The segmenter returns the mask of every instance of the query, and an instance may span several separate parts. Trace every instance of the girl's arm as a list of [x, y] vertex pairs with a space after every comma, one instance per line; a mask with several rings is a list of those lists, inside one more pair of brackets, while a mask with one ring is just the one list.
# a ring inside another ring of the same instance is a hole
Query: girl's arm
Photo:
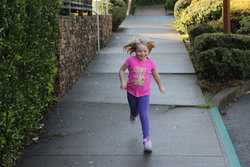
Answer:
[[157, 71], [156, 70], [152, 71], [152, 73], [153, 77], [157, 84], [160, 91], [160, 92], [165, 94], [166, 92], [166, 90], [162, 83], [159, 75]]
[[120, 85], [121, 90], [122, 89], [126, 89], [127, 85], [124, 78], [124, 72], [126, 71], [127, 67], [124, 63], [123, 65], [120, 69], [119, 71]]

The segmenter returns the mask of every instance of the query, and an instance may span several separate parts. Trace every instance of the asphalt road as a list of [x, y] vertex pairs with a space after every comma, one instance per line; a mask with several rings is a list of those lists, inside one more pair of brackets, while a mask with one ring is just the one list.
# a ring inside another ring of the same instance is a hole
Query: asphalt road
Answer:
[[227, 107], [223, 110], [226, 114], [223, 118], [229, 134], [234, 145], [236, 152], [241, 163], [242, 167], [250, 167], [250, 94], [248, 94], [232, 104]]

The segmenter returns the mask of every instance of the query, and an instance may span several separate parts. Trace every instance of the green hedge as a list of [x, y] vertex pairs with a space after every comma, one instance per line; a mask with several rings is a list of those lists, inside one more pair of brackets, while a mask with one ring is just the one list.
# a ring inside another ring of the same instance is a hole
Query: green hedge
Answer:
[[56, 51], [57, 51], [59, 23], [58, 13], [60, 4], [58, 0], [14, 0], [10, 1], [6, 0], [1, 0], [0, 5], [0, 78], [0, 148], [1, 152], [0, 159], [1, 166], [11, 166], [15, 164], [15, 161], [18, 157], [25, 141], [34, 134], [40, 126], [42, 117], [42, 113], [50, 103], [55, 99], [52, 94], [54, 90], [54, 81], [57, 70], [57, 60]]
[[120, 25], [126, 17], [127, 7], [127, 6], [123, 0], [111, 0], [109, 4], [109, 13], [113, 14], [112, 15], [112, 29], [113, 31], [117, 31]]
[[174, 15], [176, 20], [180, 20], [182, 18], [180, 18], [182, 14], [183, 11], [191, 4], [192, 0], [179, 0], [175, 3], [174, 10]]
[[202, 1], [198, 1], [195, 3], [190, 3], [192, 4], [188, 6], [183, 13], [182, 21], [181, 21], [184, 26], [187, 27], [191, 26], [192, 25], [196, 25], [209, 22], [209, 21], [213, 20], [217, 20], [221, 17], [222, 13], [223, 1], [221, 0], [200, 0]]
[[231, 7], [230, 11], [231, 17], [231, 31], [234, 33], [238, 31], [236, 30], [239, 30], [241, 26], [240, 25], [240, 21], [244, 18], [248, 16], [250, 16], [250, 1], [248, 0], [231, 0]]
[[[175, 5], [174, 12], [175, 17], [176, 21], [175, 23], [178, 30], [183, 33], [186, 33], [189, 26], [202, 24], [212, 22], [216, 23], [217, 29], [221, 29], [221, 25], [223, 21], [222, 11], [223, 5], [223, 0], [178, 0]], [[231, 19], [231, 29], [232, 33], [236, 33], [241, 27], [240, 22], [244, 17], [250, 16], [250, 5], [249, 0], [231, 0], [231, 7], [230, 11]]]
[[183, 13], [187, 7], [191, 4], [192, 0], [179, 0], [175, 3], [174, 10], [175, 21], [176, 19], [175, 23], [177, 30], [181, 32], [182, 33], [186, 33], [186, 31], [187, 31], [185, 26], [182, 23]]
[[207, 24], [201, 24], [199, 25], [191, 26], [188, 28], [188, 32], [189, 38], [192, 42], [194, 39], [194, 38], [204, 33], [214, 33], [218, 31], [213, 27]]
[[246, 34], [250, 35], [250, 16], [244, 18], [239, 22], [240, 24], [240, 28], [237, 32], [237, 33], [242, 34]]
[[195, 58], [195, 67], [198, 74], [202, 79], [223, 81], [237, 79], [246, 79], [250, 77], [250, 36], [232, 34], [214, 33], [212, 34], [203, 34], [195, 38], [194, 44]]

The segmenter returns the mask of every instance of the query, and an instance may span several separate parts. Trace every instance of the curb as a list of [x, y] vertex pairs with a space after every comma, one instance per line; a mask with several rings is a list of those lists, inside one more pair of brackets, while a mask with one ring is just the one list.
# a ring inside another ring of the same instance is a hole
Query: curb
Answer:
[[220, 111], [224, 109], [227, 105], [233, 102], [235, 98], [239, 97], [246, 92], [250, 90], [250, 80], [248, 80], [244, 85], [235, 87], [228, 88], [223, 90], [214, 96], [211, 100], [212, 105], [216, 107], [209, 108], [212, 115], [217, 129], [219, 134], [226, 153], [227, 158], [231, 167], [242, 167], [239, 160], [237, 155], [235, 149], [228, 132], [223, 119], [220, 114]]
[[225, 150], [228, 161], [229, 161], [230, 167], [242, 167], [239, 160], [232, 142], [225, 125], [223, 120], [217, 107], [212, 107], [210, 110], [211, 113], [214, 119], [214, 121], [216, 125], [218, 131], [220, 135], [221, 140]]
[[220, 92], [214, 96], [211, 100], [211, 104], [212, 102], [213, 106], [217, 106], [219, 110], [221, 110], [230, 103], [232, 103], [234, 100], [236, 98], [245, 93], [245, 92], [250, 90], [250, 80], [248, 80], [243, 86], [239, 86], [225, 89]]

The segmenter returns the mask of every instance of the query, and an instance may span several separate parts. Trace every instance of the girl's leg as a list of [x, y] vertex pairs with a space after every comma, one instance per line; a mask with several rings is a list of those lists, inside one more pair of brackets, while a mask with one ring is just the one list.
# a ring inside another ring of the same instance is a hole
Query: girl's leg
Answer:
[[130, 109], [131, 114], [133, 117], [137, 117], [139, 113], [138, 112], [138, 98], [134, 96], [129, 93], [127, 93], [127, 97]]
[[145, 96], [139, 97], [138, 104], [138, 108], [141, 122], [143, 134], [143, 139], [145, 139], [149, 137], [150, 137], [149, 128], [149, 122], [148, 113], [149, 109], [150, 95]]

